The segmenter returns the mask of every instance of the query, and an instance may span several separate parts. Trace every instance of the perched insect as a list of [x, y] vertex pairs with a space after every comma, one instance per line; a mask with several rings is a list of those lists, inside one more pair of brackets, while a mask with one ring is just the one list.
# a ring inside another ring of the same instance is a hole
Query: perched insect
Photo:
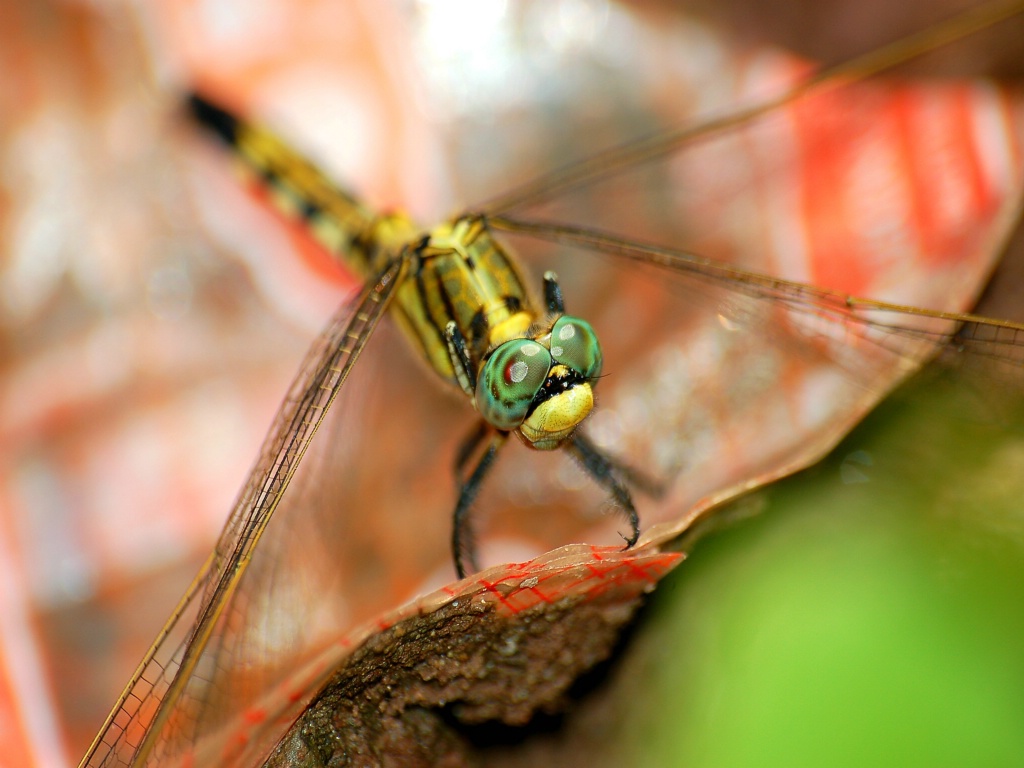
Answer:
[[[538, 310], [520, 268], [494, 235], [499, 231], [620, 257], [619, 268], [641, 266], [615, 286], [616, 295], [646, 296], [628, 281], [692, 279], [713, 296], [737, 296], [735, 315], [721, 311], [719, 325], [730, 333], [738, 320], [754, 326], [781, 317], [783, 345], [802, 340], [801, 356], [821, 358], [852, 379], [855, 405], [793, 458], [779, 449], [748, 469], [758, 483], [806, 463], [898, 379], [957, 335], [957, 344], [1019, 364], [1021, 327], [938, 311], [916, 310], [765, 276], [593, 228], [522, 218], [515, 213], [667, 154], [684, 144], [742, 126], [839, 78], [857, 79], [901, 60], [916, 50], [916, 41], [820, 75], [772, 100], [711, 123], [626, 145], [545, 177], [423, 234], [404, 214], [375, 215], [266, 130], [240, 120], [198, 97], [191, 103], [198, 117], [230, 144], [270, 192], [278, 207], [305, 225], [331, 252], [342, 253], [365, 281], [365, 289], [337, 315], [315, 344], [285, 402], [217, 548], [135, 674], [82, 765], [136, 764], [188, 756], [189, 744], [217, 727], [223, 702], [258, 698], [285, 674], [271, 662], [255, 682], [238, 683], [247, 661], [262, 660], [271, 629], [250, 621], [247, 611], [257, 611], [279, 573], [307, 553], [269, 549], [283, 540], [265, 534], [280, 504], [293, 502], [288, 490], [329, 407], [354, 374], [354, 367], [389, 307], [436, 373], [470, 398], [483, 421], [457, 451], [456, 467], [462, 477], [454, 515], [452, 548], [459, 576], [478, 567], [468, 515], [484, 478], [511, 432], [539, 450], [566, 448], [628, 516], [627, 547], [640, 542], [640, 523], [628, 486], [656, 489], [640, 472], [661, 479], [686, 461], [666, 449], [681, 429], [674, 410], [659, 407], [658, 396], [680, 401], [679, 376], [664, 375], [647, 401], [659, 422], [635, 428], [653, 445], [633, 470], [577, 428], [594, 408], [594, 386], [611, 356], [590, 322], [568, 315], [555, 272], [545, 273], [543, 312]], [[692, 521], [678, 499], [669, 497], [649, 514], [641, 507], [651, 544], [666, 541]], [[968, 249], [989, 252], [1002, 236], [1016, 202], [1011, 193], [990, 206], [988, 225]], [[285, 628], [313, 648], [325, 630], [305, 618]], [[640, 335], [684, 333], [669, 310]], [[995, 6], [983, 23], [1020, 8]], [[735, 393], [735, 399], [757, 402], [749, 390]], [[250, 567], [261, 556], [272, 566]], [[962, 20], [943, 29], [964, 31]]]
[[553, 272], [544, 275], [545, 318], [534, 308], [517, 264], [491, 233], [486, 215], [468, 214], [420, 236], [413, 222], [400, 213], [378, 217], [338, 190], [269, 132], [240, 121], [196, 95], [190, 100], [195, 116], [228, 143], [272, 190], [272, 197], [285, 211], [299, 215], [326, 247], [343, 255], [359, 275], [378, 286], [381, 303], [393, 291], [397, 316], [434, 371], [469, 397], [483, 420], [459, 451], [456, 467], [460, 473], [483, 442], [487, 447], [462, 485], [453, 517], [452, 549], [458, 577], [478, 569], [469, 526], [469, 512], [479, 486], [508, 436], [513, 433], [539, 451], [566, 447], [597, 482], [606, 487], [627, 516], [630, 528], [625, 544], [631, 548], [639, 538], [639, 521], [629, 490], [616, 465], [576, 429], [594, 408], [593, 388], [601, 372], [602, 352], [595, 331], [587, 321], [566, 315], [562, 293]]

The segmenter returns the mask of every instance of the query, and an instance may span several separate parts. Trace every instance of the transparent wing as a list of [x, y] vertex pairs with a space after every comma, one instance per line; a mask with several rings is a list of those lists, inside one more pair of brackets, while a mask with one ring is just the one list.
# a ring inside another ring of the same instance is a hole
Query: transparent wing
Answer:
[[234, 648], [223, 632], [223, 624], [231, 622], [236, 591], [257, 546], [310, 443], [387, 306], [406, 265], [399, 259], [350, 303], [342, 309], [312, 347], [277, 416], [256, 465], [237, 502], [215, 550], [141, 664], [82, 764], [93, 766], [131, 765], [182, 756], [201, 732], [208, 697], [201, 689], [217, 669], [241, 661], [232, 657]]
[[[600, 230], [630, 241], [686, 251], [709, 260], [858, 296], [945, 311], [966, 311], [979, 296], [985, 277], [997, 263], [1019, 208], [1024, 148], [1024, 108], [1019, 90], [981, 81], [908, 81], [879, 78], [833, 83], [829, 89], [785, 89], [796, 97], [770, 110], [741, 109], [742, 121], [709, 135], [698, 128], [675, 134], [694, 143], [648, 142], [669, 153], [650, 165], [620, 167], [611, 175], [586, 163], [569, 168], [567, 178], [587, 178], [584, 188], [569, 187], [551, 201], [530, 194], [505, 212], [512, 217]], [[804, 78], [801, 68], [782, 63], [773, 77], [786, 83]], [[635, 154], [629, 145], [616, 153], [628, 157]]]
[[[971, 371], [995, 388], [1006, 382], [1018, 389], [1024, 379], [1024, 325], [951, 312], [931, 311], [864, 299], [707, 261], [685, 252], [641, 244], [592, 230], [499, 218], [491, 220], [494, 227], [580, 249], [565, 256], [567, 261], [591, 258], [593, 253], [615, 255], [615, 261], [595, 267], [615, 287], [616, 297], [588, 307], [605, 336], [607, 382], [602, 379], [600, 408], [585, 427], [606, 450], [668, 483], [667, 499], [643, 502], [644, 542], [659, 542], [678, 534], [720, 500], [802, 468], [822, 457], [877, 402], [930, 359]], [[613, 321], [627, 313], [635, 320], [627, 328]], [[617, 370], [611, 361], [629, 359], [629, 370]]]
[[1020, 4], [1014, 0], [982, 4], [917, 33], [876, 48], [863, 55], [834, 66], [811, 71], [773, 97], [760, 100], [748, 107], [724, 111], [722, 115], [690, 125], [602, 151], [593, 156], [542, 175], [490, 200], [481, 207], [481, 211], [491, 215], [522, 209], [563, 195], [576, 188], [591, 186], [596, 182], [660, 159], [708, 137], [745, 126], [779, 108], [792, 103], [818, 90], [827, 90], [850, 80], [862, 80], [880, 72], [884, 72], [944, 45], [995, 25], [1020, 13]]

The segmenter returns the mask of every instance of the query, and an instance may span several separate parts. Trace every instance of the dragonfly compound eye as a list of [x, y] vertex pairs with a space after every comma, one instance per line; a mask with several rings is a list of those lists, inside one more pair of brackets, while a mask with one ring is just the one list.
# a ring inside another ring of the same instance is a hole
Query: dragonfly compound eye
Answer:
[[512, 339], [496, 348], [484, 365], [479, 375], [476, 390], [476, 405], [482, 417], [498, 429], [507, 430], [517, 429], [526, 417], [532, 402], [545, 381], [552, 364], [551, 354], [541, 344], [530, 339]]
[[552, 328], [550, 345], [551, 355], [555, 362], [564, 365], [580, 374], [585, 381], [596, 378], [600, 373], [602, 365], [602, 354], [596, 334], [590, 324], [578, 318], [563, 316], [556, 321]]

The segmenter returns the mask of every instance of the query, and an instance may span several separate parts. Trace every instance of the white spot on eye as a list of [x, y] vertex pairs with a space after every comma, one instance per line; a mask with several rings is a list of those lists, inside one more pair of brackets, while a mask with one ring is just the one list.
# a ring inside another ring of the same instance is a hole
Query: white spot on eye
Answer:
[[570, 324], [565, 324], [559, 329], [558, 338], [564, 341], [573, 338], [576, 334], [576, 329], [574, 325]]
[[528, 344], [521, 346], [520, 351], [525, 355], [531, 357], [536, 355], [540, 353], [542, 349], [539, 345], [535, 344]]
[[529, 370], [528, 365], [522, 361], [517, 361], [509, 368], [509, 377], [513, 383], [519, 383], [525, 379]]
[[564, 348], [560, 346], [556, 346], [551, 348], [551, 353], [553, 357], [557, 358], [563, 355], [564, 351]]

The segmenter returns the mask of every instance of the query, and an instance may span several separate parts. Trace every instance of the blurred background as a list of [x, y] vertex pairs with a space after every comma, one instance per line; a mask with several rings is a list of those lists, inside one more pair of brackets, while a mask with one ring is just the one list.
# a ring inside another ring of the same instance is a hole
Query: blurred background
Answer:
[[[226, 163], [179, 119], [180, 95], [194, 85], [236, 107], [266, 117], [375, 206], [406, 208], [426, 224], [552, 167], [568, 156], [650, 125], [713, 111], [772, 87], [749, 74], [785, 51], [833, 63], [948, 15], [958, 3], [837, 3], [619, 4], [580, 0], [544, 3], [167, 0], [0, 0], [0, 590], [0, 724], [4, 765], [75, 764], [152, 638], [212, 545], [305, 348], [353, 284], [343, 271], [274, 218], [231, 176]], [[961, 421], [948, 428], [950, 446], [927, 438], [982, 482], [916, 512], [869, 501], [853, 512], [834, 508], [873, 483], [914, 498], [950, 471], [938, 465], [912, 480], [910, 446], [874, 447], [888, 427], [867, 426], [819, 474], [824, 491], [774, 489], [754, 506], [772, 511], [708, 541], [659, 595], [633, 658], [618, 668], [608, 693], [568, 736], [551, 738], [536, 749], [564, 749], [576, 739], [633, 764], [640, 748], [646, 765], [739, 765], [891, 758], [893, 763], [1008, 764], [1024, 751], [1012, 723], [1020, 723], [1022, 658], [1011, 641], [1022, 625], [1013, 590], [1022, 577], [1018, 509], [998, 506], [1019, 496], [1021, 433], [1011, 387], [1005, 412], [962, 417], [986, 427], [966, 441]], [[951, 49], [903, 74], [1020, 76], [1020, 24]], [[824, 671], [863, 626], [884, 628], [840, 685]], [[984, 310], [1006, 318], [1021, 306], [1011, 265]], [[955, 393], [904, 397], [934, 412], [973, 413]], [[947, 744], [965, 749], [914, 753], [900, 742]], [[582, 140], [568, 125], [612, 126]], [[700, 85], [683, 94], [672, 85], [682, 73]], [[825, 701], [834, 705], [831, 721], [813, 721]], [[809, 625], [823, 637], [790, 635]], [[887, 414], [897, 425], [916, 415]]]

